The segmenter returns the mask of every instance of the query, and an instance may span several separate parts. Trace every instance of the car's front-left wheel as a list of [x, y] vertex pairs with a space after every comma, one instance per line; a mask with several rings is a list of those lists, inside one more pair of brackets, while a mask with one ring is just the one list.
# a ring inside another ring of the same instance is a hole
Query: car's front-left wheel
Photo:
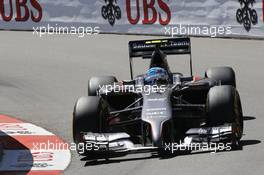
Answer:
[[[90, 132], [95, 133], [103, 133], [106, 127], [106, 120], [109, 113], [108, 110], [107, 104], [101, 97], [93, 96], [88, 96], [86, 97], [82, 97], [78, 99], [75, 105], [73, 115], [73, 139], [77, 147], [84, 143], [83, 134], [84, 133]], [[79, 154], [85, 154], [85, 152], [82, 148], [82, 150], [77, 150]]]
[[226, 123], [231, 123], [232, 125], [232, 136], [231, 141], [230, 139], [233, 148], [237, 147], [243, 134], [243, 116], [241, 103], [239, 95], [237, 91], [233, 86], [229, 85], [224, 85], [222, 86], [216, 86], [211, 88], [208, 93], [206, 108], [207, 116], [207, 124], [211, 127], [216, 127], [222, 125]]

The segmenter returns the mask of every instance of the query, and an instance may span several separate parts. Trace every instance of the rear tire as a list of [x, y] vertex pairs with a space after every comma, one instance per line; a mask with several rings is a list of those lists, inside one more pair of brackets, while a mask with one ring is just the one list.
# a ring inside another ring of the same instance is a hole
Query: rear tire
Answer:
[[88, 95], [91, 96], [95, 96], [97, 95], [97, 91], [100, 87], [101, 86], [107, 85], [111, 85], [115, 83], [116, 81], [117, 83], [117, 81], [116, 77], [112, 76], [101, 76], [99, 77], [93, 77], [89, 80], [88, 85]]
[[[102, 98], [98, 97], [89, 96], [87, 97], [82, 97], [78, 99], [75, 105], [73, 115], [73, 139], [76, 145], [80, 145], [79, 144], [84, 142], [82, 136], [83, 138], [83, 132], [88, 132], [99, 133], [103, 132], [106, 126], [106, 118], [108, 114], [108, 108], [106, 104]], [[82, 150], [77, 150], [79, 154], [84, 154], [86, 153]]]
[[207, 124], [210, 126], [217, 126], [222, 125], [226, 123], [232, 123], [233, 137], [232, 141], [231, 139], [232, 146], [234, 146], [239, 143], [240, 140], [243, 134], [243, 116], [241, 103], [239, 95], [236, 89], [232, 86], [228, 85], [223, 85], [225, 86], [216, 86], [211, 88], [208, 93], [207, 102]]
[[209, 78], [221, 83], [221, 85], [230, 85], [236, 87], [236, 78], [234, 70], [230, 67], [215, 67], [208, 69], [205, 74], [205, 77]]

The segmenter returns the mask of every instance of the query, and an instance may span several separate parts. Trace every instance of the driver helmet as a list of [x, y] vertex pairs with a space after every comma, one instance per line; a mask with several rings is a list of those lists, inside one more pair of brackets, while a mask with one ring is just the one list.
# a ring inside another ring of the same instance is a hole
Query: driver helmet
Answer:
[[144, 79], [145, 84], [150, 85], [154, 85], [167, 84], [169, 81], [169, 77], [168, 73], [164, 68], [158, 67], [153, 67], [148, 70], [146, 75]]

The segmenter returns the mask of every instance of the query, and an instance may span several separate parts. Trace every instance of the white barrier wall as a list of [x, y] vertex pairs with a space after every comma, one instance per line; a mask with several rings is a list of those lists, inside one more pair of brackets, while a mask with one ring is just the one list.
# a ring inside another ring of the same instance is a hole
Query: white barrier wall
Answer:
[[168, 35], [200, 35], [207, 36], [264, 38], [264, 21], [263, 17], [264, 9], [264, 0], [0, 0], [0, 29], [11, 29], [32, 30], [42, 26], [49, 26], [58, 27], [62, 26], [75, 27], [81, 26], [85, 27], [89, 26], [93, 28], [98, 27], [101, 32], [120, 33], [155, 34]]

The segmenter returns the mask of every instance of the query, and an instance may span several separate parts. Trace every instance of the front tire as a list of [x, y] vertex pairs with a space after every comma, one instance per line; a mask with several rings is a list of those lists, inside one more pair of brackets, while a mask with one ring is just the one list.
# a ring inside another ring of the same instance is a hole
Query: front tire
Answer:
[[[108, 114], [108, 108], [106, 103], [102, 98], [95, 96], [89, 96], [87, 97], [82, 97], [78, 99], [75, 105], [73, 115], [73, 139], [76, 145], [79, 145], [84, 143], [83, 137], [83, 133], [87, 132], [98, 133], [104, 132], [106, 125], [106, 118]], [[85, 154], [85, 150], [77, 150], [79, 154]]]
[[237, 145], [238, 145], [243, 134], [243, 115], [241, 103], [239, 95], [236, 89], [232, 86], [228, 85], [223, 85], [225, 86], [218, 86], [212, 87], [209, 91], [207, 99], [206, 109], [207, 115], [207, 124], [212, 127], [222, 125], [226, 123], [232, 123], [232, 129], [233, 137], [231, 141], [233, 147]]

